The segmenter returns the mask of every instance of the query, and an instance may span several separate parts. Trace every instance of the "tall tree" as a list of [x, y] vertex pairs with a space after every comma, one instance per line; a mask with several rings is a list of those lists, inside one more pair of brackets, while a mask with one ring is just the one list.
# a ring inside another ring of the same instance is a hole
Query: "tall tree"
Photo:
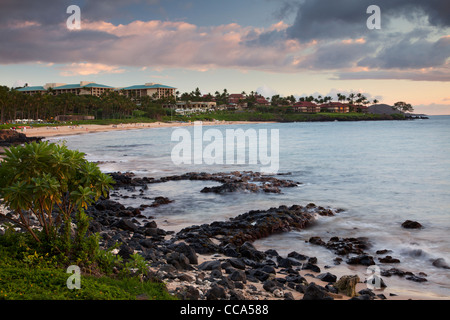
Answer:
[[5, 115], [6, 109], [8, 105], [9, 93], [9, 88], [6, 86], [0, 86], [0, 123], [4, 123], [5, 121]]
[[393, 108], [396, 110], [403, 112], [414, 112], [414, 109], [411, 104], [401, 101], [395, 103]]

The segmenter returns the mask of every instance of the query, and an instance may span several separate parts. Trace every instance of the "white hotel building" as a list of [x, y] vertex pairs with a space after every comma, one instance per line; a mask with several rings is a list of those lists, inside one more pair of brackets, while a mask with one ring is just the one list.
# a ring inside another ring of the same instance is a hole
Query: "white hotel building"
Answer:
[[77, 95], [86, 95], [101, 96], [104, 92], [111, 91], [116, 91], [129, 97], [139, 100], [139, 98], [145, 96], [154, 97], [158, 99], [165, 97], [175, 96], [176, 88], [160, 84], [152, 83], [147, 83], [143, 85], [138, 85], [122, 88], [117, 88], [87, 81], [81, 81], [80, 84], [49, 83], [43, 86], [27, 86], [16, 90], [26, 94], [49, 93], [55, 95], [70, 93]]
[[155, 97], [156, 99], [160, 99], [166, 97], [175, 97], [176, 88], [160, 84], [152, 83], [147, 83], [144, 85], [138, 85], [122, 88], [115, 88], [127, 96], [138, 100], [144, 96]]

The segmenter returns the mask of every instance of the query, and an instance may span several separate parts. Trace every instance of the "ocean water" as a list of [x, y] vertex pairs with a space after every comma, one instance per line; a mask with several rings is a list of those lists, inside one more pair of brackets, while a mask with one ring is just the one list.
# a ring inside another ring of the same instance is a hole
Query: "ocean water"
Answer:
[[[363, 280], [367, 269], [360, 267], [348, 266], [345, 262], [335, 267], [332, 260], [337, 256], [327, 249], [306, 243], [311, 236], [319, 236], [326, 241], [333, 236], [344, 237], [367, 237], [372, 246], [366, 251], [373, 256], [381, 269], [397, 268], [417, 274], [421, 272], [427, 274], [427, 282], [417, 283], [394, 276], [384, 279], [388, 292], [413, 296], [426, 296], [430, 298], [450, 298], [450, 270], [433, 266], [432, 261], [442, 257], [450, 266], [450, 116], [433, 116], [427, 120], [264, 124], [235, 125], [203, 127], [203, 131], [216, 128], [225, 135], [226, 129], [276, 129], [279, 133], [279, 173], [290, 173], [290, 175], [277, 177], [302, 182], [300, 187], [283, 189], [281, 194], [253, 194], [249, 193], [215, 194], [199, 193], [203, 187], [218, 185], [214, 182], [180, 181], [150, 185], [144, 194], [149, 197], [166, 196], [175, 201], [169, 205], [145, 209], [144, 214], [154, 217], [161, 228], [176, 231], [188, 225], [224, 220], [250, 210], [297, 204], [305, 205], [311, 202], [324, 207], [341, 208], [345, 210], [333, 217], [320, 217], [315, 224], [306, 230], [281, 234], [259, 240], [254, 244], [262, 250], [274, 247], [281, 255], [296, 251], [318, 258], [320, 266], [331, 266], [327, 271], [340, 275], [358, 273]], [[99, 161], [103, 172], [131, 171], [141, 176], [157, 177], [190, 172], [221, 172], [259, 170], [259, 165], [216, 164], [174, 165], [170, 154], [177, 142], [171, 142], [171, 134], [176, 128], [154, 128], [53, 138], [49, 141], [64, 140], [68, 147], [85, 152], [88, 160]], [[400, 264], [379, 264], [375, 251], [382, 249], [392, 250], [388, 255], [401, 260]], [[400, 226], [407, 219], [419, 221], [425, 227], [419, 230], [408, 230]], [[138, 198], [120, 199], [123, 204], [136, 206], [147, 202]], [[194, 128], [188, 127], [189, 131], [194, 139]]]

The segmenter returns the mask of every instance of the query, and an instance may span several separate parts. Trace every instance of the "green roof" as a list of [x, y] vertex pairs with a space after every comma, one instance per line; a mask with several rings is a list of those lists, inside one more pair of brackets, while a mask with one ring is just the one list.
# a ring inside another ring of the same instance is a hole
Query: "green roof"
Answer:
[[46, 89], [42, 86], [28, 86], [30, 87], [25, 87], [17, 89], [17, 91], [25, 92], [30, 91], [46, 91]]
[[124, 88], [119, 89], [122, 90], [132, 90], [149, 89], [155, 89], [159, 88], [172, 89], [176, 89], [176, 88], [164, 85], [159, 84], [155, 84], [155, 85], [148, 86], [144, 85], [137, 85]]
[[[71, 89], [94, 88], [107, 88], [114, 89], [113, 87], [95, 83], [89, 83], [89, 84], [82, 86], [79, 84], [69, 84], [51, 88], [57, 90]], [[155, 89], [159, 88], [166, 89], [176, 89], [176, 88], [164, 85], [159, 84], [155, 84], [150, 86], [142, 85], [137, 85], [124, 88], [120, 88], [116, 90], [130, 90], [151, 89]], [[42, 86], [31, 86], [29, 87], [25, 87], [16, 90], [23, 92], [34, 91], [48, 91]]]
[[108, 86], [100, 84], [95, 83], [92, 83], [82, 86], [79, 84], [70, 84], [57, 87], [52, 88], [56, 90], [63, 89], [72, 89], [91, 88], [110, 88], [112, 89], [113, 87]]

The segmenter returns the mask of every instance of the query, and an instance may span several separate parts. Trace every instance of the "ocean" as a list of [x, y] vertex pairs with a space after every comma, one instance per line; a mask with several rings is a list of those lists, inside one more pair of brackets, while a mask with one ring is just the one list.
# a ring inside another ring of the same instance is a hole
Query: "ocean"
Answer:
[[[253, 193], [233, 193], [227, 194], [199, 193], [205, 187], [219, 184], [211, 181], [175, 181], [159, 184], [151, 184], [143, 194], [148, 197], [164, 196], [176, 201], [168, 205], [146, 209], [142, 214], [154, 217], [160, 229], [179, 231], [186, 226], [224, 220], [255, 209], [265, 209], [286, 205], [314, 203], [319, 206], [345, 209], [333, 217], [319, 217], [316, 223], [307, 229], [280, 234], [256, 241], [255, 245], [259, 250], [276, 249], [281, 256], [293, 251], [318, 258], [319, 264], [329, 267], [326, 271], [340, 275], [358, 273], [364, 280], [367, 268], [348, 265], [344, 262], [337, 267], [332, 260], [337, 256], [328, 249], [306, 242], [311, 236], [318, 236], [327, 241], [332, 237], [367, 237], [371, 245], [366, 251], [373, 256], [381, 269], [395, 268], [423, 275], [428, 281], [419, 283], [395, 276], [382, 278], [388, 287], [386, 292], [429, 298], [450, 298], [450, 269], [433, 266], [432, 261], [441, 258], [450, 266], [450, 116], [430, 116], [429, 120], [338, 122], [286, 123], [204, 126], [202, 130], [215, 129], [223, 133], [232, 129], [276, 130], [279, 134], [279, 154], [278, 173], [285, 174], [276, 177], [301, 182], [298, 187], [283, 189], [281, 194]], [[171, 140], [175, 127], [117, 131], [50, 138], [49, 141], [64, 141], [69, 148], [83, 151], [89, 161], [97, 161], [104, 172], [133, 172], [138, 176], [159, 177], [194, 172], [207, 172], [258, 171], [261, 166], [253, 164], [188, 164], [175, 165], [171, 152], [178, 143]], [[401, 264], [384, 264], [378, 262], [376, 250], [392, 250], [387, 254], [400, 260]], [[423, 225], [423, 229], [405, 229], [400, 226], [406, 220], [415, 220]], [[145, 201], [138, 198], [116, 199], [125, 205], [138, 206]], [[187, 127], [193, 135], [194, 128]]]

